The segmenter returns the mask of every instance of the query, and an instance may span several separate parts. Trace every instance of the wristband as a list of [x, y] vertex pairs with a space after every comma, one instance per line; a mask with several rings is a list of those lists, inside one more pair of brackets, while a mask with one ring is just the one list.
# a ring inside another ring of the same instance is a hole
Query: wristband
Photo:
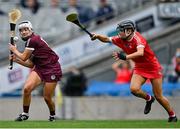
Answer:
[[123, 52], [122, 52], [118, 53], [118, 55], [119, 59], [124, 60], [126, 60], [126, 54]]

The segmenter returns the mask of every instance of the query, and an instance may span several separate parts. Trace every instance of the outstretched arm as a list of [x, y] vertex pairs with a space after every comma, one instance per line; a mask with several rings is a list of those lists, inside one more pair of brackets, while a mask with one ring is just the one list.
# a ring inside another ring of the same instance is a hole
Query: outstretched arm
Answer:
[[93, 37], [92, 35], [91, 40], [96, 40], [97, 39], [104, 43], [112, 42], [110, 41], [112, 40], [108, 37], [104, 35], [97, 34], [93, 33]]

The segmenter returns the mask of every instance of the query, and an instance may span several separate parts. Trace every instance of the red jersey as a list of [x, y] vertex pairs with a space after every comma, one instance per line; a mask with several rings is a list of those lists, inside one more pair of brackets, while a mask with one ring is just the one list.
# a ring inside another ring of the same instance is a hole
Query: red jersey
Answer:
[[138, 47], [144, 47], [144, 55], [133, 59], [131, 59], [135, 62], [134, 73], [142, 75], [143, 77], [150, 78], [157, 78], [162, 77], [162, 75], [161, 70], [162, 70], [161, 66], [156, 57], [154, 53], [151, 49], [144, 37], [138, 32], [135, 32], [134, 35], [130, 41], [123, 40], [117, 36], [112, 37], [112, 43], [119, 47], [127, 54], [131, 54], [135, 52], [136, 52]]

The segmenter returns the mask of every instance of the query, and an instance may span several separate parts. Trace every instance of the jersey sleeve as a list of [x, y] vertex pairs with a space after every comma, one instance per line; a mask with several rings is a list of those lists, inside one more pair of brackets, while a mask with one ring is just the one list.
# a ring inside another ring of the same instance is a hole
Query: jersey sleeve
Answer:
[[144, 48], [145, 47], [147, 43], [145, 39], [141, 36], [139, 35], [137, 35], [135, 36], [137, 48], [143, 47]]
[[121, 41], [119, 37], [117, 36], [112, 36], [114, 37], [110, 37], [111, 42], [116, 45], [119, 45], [117, 44], [121, 43]]
[[37, 42], [36, 44], [36, 41], [32, 38], [31, 38], [26, 42], [25, 49], [32, 50], [32, 51], [35, 50]]

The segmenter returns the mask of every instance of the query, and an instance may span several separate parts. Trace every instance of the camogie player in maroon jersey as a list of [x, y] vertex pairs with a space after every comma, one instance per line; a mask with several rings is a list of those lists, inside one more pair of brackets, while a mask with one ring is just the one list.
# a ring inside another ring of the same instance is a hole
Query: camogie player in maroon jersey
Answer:
[[60, 81], [62, 75], [60, 63], [58, 61], [59, 57], [58, 56], [49, 46], [43, 39], [41, 36], [37, 35], [33, 32], [33, 28], [31, 22], [29, 21], [22, 21], [18, 26], [18, 31], [19, 29], [20, 36], [25, 43], [25, 49], [22, 53], [17, 50], [16, 46], [9, 44], [9, 48], [14, 54], [9, 58], [11, 59], [15, 62], [23, 66], [27, 67], [32, 68], [32, 70], [29, 75], [24, 85], [23, 92], [23, 112], [14, 120], [17, 121], [23, 121], [28, 119], [29, 117], [29, 109], [31, 101], [31, 93], [39, 84], [44, 83], [43, 92], [44, 99], [49, 109], [50, 114], [49, 119], [49, 121], [54, 121], [55, 119], [55, 105], [52, 99], [56, 85], [57, 85], [58, 81]]
[[[97, 34], [93, 34], [92, 39], [93, 40], [97, 39], [105, 43], [111, 42], [115, 45], [122, 49], [125, 52], [115, 52], [113, 53], [113, 57], [117, 60], [121, 59], [122, 60], [133, 60], [135, 64], [133, 75], [131, 81], [130, 89], [133, 95], [142, 98], [146, 100], [146, 104], [144, 110], [144, 114], [148, 114], [150, 112], [152, 103], [156, 100], [162, 105], [169, 115], [168, 123], [169, 122], [177, 122], [177, 118], [173, 109], [170, 105], [167, 99], [163, 96], [162, 91], [162, 68], [156, 57], [154, 53], [151, 49], [146, 40], [140, 33], [135, 30], [135, 25], [132, 21], [128, 20], [125, 20], [118, 24], [117, 28], [118, 36], [108, 37], [104, 35]], [[145, 92], [141, 90], [142, 85], [145, 83], [147, 79], [149, 79], [152, 85], [154, 96], [154, 97]]]

